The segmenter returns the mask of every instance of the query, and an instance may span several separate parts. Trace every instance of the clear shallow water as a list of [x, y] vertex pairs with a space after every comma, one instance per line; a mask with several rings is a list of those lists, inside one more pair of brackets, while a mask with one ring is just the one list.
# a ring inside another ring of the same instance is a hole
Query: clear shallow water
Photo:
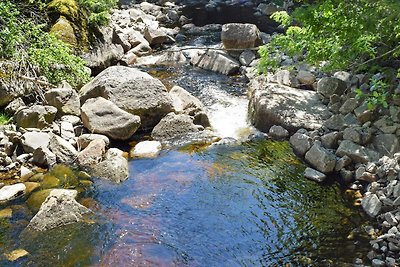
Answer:
[[14, 220], [13, 224], [20, 224], [21, 228], [11, 226], [1, 229], [0, 243], [16, 248], [23, 247], [32, 254], [16, 264], [0, 261], [0, 266], [218, 266], [284, 266], [342, 266], [364, 253], [368, 247], [364, 247], [355, 240], [347, 240], [348, 234], [364, 220], [336, 185], [320, 186], [301, 177], [304, 165], [295, 158], [286, 142], [259, 141], [233, 147], [218, 146], [197, 152], [177, 151], [166, 151], [157, 159], [134, 160], [130, 162], [131, 174], [127, 181], [119, 185], [97, 180], [93, 189], [82, 195], [80, 201], [94, 210], [97, 214], [92, 223], [81, 223], [53, 230], [37, 236], [30, 235], [20, 236], [20, 231], [27, 222], [26, 215]]

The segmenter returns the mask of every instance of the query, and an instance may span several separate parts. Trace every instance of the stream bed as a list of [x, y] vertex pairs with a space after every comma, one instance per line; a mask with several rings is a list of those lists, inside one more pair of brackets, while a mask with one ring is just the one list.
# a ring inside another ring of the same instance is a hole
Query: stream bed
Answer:
[[87, 222], [54, 229], [42, 234], [34, 235], [21, 233], [33, 214], [22, 200], [13, 205], [14, 214], [12, 218], [0, 221], [0, 254], [19, 248], [27, 250], [30, 254], [16, 262], [0, 261], [0, 266], [343, 266], [350, 265], [357, 258], [367, 254], [369, 247], [367, 240], [361, 238], [353, 231], [367, 221], [361, 211], [337, 184], [321, 185], [305, 179], [302, 174], [306, 166], [293, 154], [288, 142], [278, 142], [259, 137], [248, 141], [248, 136], [261, 136], [246, 122], [247, 102], [245, 95], [245, 83], [238, 77], [229, 77], [189, 67], [179, 69], [165, 68], [147, 70], [161, 79], [167, 85], [178, 84], [197, 96], [204, 103], [214, 129], [222, 137], [233, 137], [243, 142], [205, 147], [191, 145], [162, 151], [161, 155], [154, 159], [136, 159], [130, 161], [130, 178], [121, 184], [114, 184], [94, 178], [92, 187], [80, 193], [79, 201], [94, 211], [95, 217]]

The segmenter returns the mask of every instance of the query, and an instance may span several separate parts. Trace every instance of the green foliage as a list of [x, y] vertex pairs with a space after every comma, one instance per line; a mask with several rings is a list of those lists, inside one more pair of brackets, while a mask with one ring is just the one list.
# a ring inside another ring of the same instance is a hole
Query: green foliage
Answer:
[[71, 47], [59, 40], [54, 36], [44, 31], [44, 25], [37, 25], [31, 20], [20, 13], [16, 6], [7, 1], [2, 1], [0, 4], [0, 58], [21, 62], [26, 62], [26, 66], [39, 70], [38, 74], [46, 76], [50, 83], [57, 84], [63, 80], [67, 81], [73, 86], [79, 86], [85, 83], [89, 78], [89, 76], [85, 69], [85, 64], [82, 59], [74, 55]]
[[100, 0], [102, 1], [94, 0], [78, 0], [78, 3], [89, 11], [89, 24], [92, 26], [102, 26], [107, 24], [109, 19], [109, 13], [112, 8], [117, 4], [117, 0]]
[[[360, 63], [366, 60], [377, 57], [391, 51], [387, 56], [399, 56], [400, 50], [396, 48], [400, 39], [400, 2], [391, 0], [353, 0], [349, 1], [333, 0], [303, 1], [303, 5], [295, 10], [290, 16], [283, 12], [273, 14], [271, 18], [287, 27], [286, 33], [275, 35], [270, 43], [260, 51], [262, 65], [259, 70], [264, 71], [274, 66], [267, 66], [271, 59], [264, 60], [267, 51], [273, 55], [284, 52], [290, 55], [304, 55], [308, 62], [315, 65], [325, 61], [324, 66], [325, 70], [356, 68]], [[295, 21], [296, 25], [289, 26], [291, 21]]]
[[10, 119], [10, 117], [5, 114], [6, 113], [0, 112], [0, 125], [4, 125], [8, 123], [9, 123]]
[[388, 92], [389, 85], [378, 76], [377, 76], [370, 78], [370, 88], [368, 92], [364, 92], [359, 88], [358, 87], [355, 91], [358, 99], [365, 99], [366, 102], [369, 110], [374, 110], [379, 107], [388, 108], [389, 104], [388, 105], [389, 97], [389, 90]]

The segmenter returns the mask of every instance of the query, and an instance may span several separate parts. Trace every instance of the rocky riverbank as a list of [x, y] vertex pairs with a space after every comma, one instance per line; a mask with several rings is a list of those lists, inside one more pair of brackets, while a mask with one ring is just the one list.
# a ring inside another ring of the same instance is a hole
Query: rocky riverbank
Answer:
[[[329, 75], [309, 66], [297, 64], [297, 60], [283, 55], [281, 65], [296, 67], [257, 77], [253, 69], [257, 64], [256, 47], [269, 41], [269, 35], [260, 31], [255, 24], [231, 23], [222, 25], [216, 24], [199, 27], [191, 23], [191, 19], [183, 15], [181, 5], [168, 2], [159, 5], [143, 2], [112, 12], [110, 27], [103, 27], [97, 45], [84, 57], [96, 78], [78, 90], [65, 83], [38, 95], [36, 102], [26, 98], [21, 91], [3, 90], [5, 110], [13, 117], [13, 125], [0, 126], [0, 174], [4, 181], [0, 190], [0, 201], [4, 206], [19, 198], [41, 198], [41, 205], [26, 230], [43, 231], [63, 225], [85, 220], [92, 212], [75, 200], [80, 189], [91, 184], [90, 177], [97, 177], [120, 183], [129, 177], [128, 158], [155, 157], [163, 147], [182, 139], [211, 143], [220, 139], [211, 126], [202, 102], [178, 85], [168, 88], [160, 81], [139, 68], [143, 65], [164, 65], [187, 64], [228, 75], [238, 74], [247, 76], [250, 81], [248, 92], [249, 100], [249, 118], [255, 127], [275, 139], [288, 139], [296, 154], [309, 164], [304, 177], [323, 183], [329, 177], [349, 186], [360, 197], [359, 201], [366, 213], [378, 222], [378, 228], [371, 227], [364, 229], [371, 237], [372, 249], [368, 256], [374, 266], [397, 266], [400, 255], [400, 233], [398, 227], [400, 220], [399, 144], [400, 128], [400, 107], [394, 104], [380, 113], [369, 110], [363, 99], [357, 98], [354, 89], [358, 87], [369, 89], [369, 75], [355, 75], [345, 72], [339, 72]], [[210, 48], [198, 47], [174, 48], [175, 43], [184, 44], [187, 37], [203, 31], [213, 31], [221, 34], [221, 43]], [[256, 16], [268, 15], [280, 8], [266, 3], [224, 1], [210, 1], [204, 7], [209, 10], [228, 5], [239, 5], [253, 7]], [[43, 174], [43, 170], [51, 169], [58, 164], [67, 164], [83, 170], [79, 175], [69, 175], [64, 181], [60, 177]], [[129, 154], [116, 147], [117, 141], [128, 142], [141, 137], [144, 133], [150, 133], [152, 141], [142, 141], [133, 146]], [[364, 265], [358, 259], [357, 264]]]

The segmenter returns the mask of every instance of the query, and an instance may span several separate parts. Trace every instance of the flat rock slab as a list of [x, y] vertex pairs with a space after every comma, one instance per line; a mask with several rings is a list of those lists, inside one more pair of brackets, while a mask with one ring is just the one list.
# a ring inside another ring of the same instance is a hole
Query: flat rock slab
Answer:
[[298, 89], [276, 84], [269, 83], [260, 88], [254, 90], [250, 98], [249, 107], [249, 116], [252, 124], [258, 129], [264, 132], [268, 132], [273, 125], [279, 125], [292, 132], [302, 128], [312, 130], [320, 128], [326, 120], [332, 115], [327, 106], [322, 103], [318, 95], [315, 91], [310, 91]]
[[0, 203], [3, 202], [7, 201], [12, 200], [24, 194], [26, 190], [26, 186], [22, 183], [17, 183], [17, 184], [5, 186], [0, 189]]

